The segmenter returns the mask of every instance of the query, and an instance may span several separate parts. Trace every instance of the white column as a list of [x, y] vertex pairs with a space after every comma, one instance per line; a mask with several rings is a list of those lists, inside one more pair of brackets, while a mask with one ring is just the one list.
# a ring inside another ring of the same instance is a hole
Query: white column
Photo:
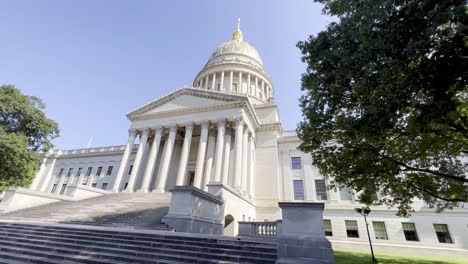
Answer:
[[124, 151], [122, 158], [117, 175], [116, 176], [112, 190], [117, 193], [120, 189], [121, 182], [124, 174], [128, 165], [129, 157], [131, 153], [134, 143], [136, 135], [136, 130], [132, 129], [130, 130], [129, 131], [129, 139]]
[[243, 120], [240, 118], [236, 120], [235, 142], [235, 151], [236, 157], [235, 157], [234, 178], [234, 187], [240, 190], [241, 189], [242, 173], [242, 148], [243, 128], [244, 124]]
[[248, 193], [251, 198], [255, 197], [254, 196], [255, 184], [255, 163], [256, 159], [255, 154], [255, 138], [253, 135], [250, 137], [249, 148], [249, 160], [250, 164], [249, 169], [250, 169], [249, 174], [248, 181], [249, 179], [248, 188]]
[[216, 75], [216, 73], [213, 73], [212, 78], [212, 83], [211, 87], [213, 87], [210, 89], [215, 90]]
[[242, 72], [239, 72], [239, 76], [238, 87], [238, 92], [241, 93], [245, 91], [243, 91], [242, 80]]
[[204, 88], [207, 89], [208, 87], [208, 80], [209, 76], [207, 75], [205, 78], [204, 84]]
[[233, 78], [233, 71], [231, 71], [230, 74], [230, 80], [228, 90], [230, 92], [232, 92]]
[[254, 92], [254, 96], [258, 97], [258, 76], [256, 76], [255, 79], [255, 85]]
[[57, 159], [57, 157], [53, 157], [52, 163], [50, 164], [50, 168], [41, 186], [39, 186], [38, 190], [43, 192], [47, 192], [49, 186], [51, 181], [53, 178], [53, 176], [52, 176], [55, 165], [55, 163]]
[[211, 179], [213, 164], [216, 140], [215, 134], [215, 130], [213, 129], [209, 129], [208, 142], [207, 150], [207, 154], [205, 166], [204, 182], [202, 186], [203, 186], [203, 190], [207, 191], [208, 187], [206, 185], [210, 183]]
[[194, 187], [202, 189], [201, 188], [202, 180], [204, 164], [205, 160], [206, 149], [208, 133], [209, 123], [208, 121], [203, 121], [201, 127], [201, 131], [198, 150], [198, 154], [197, 158], [195, 175], [194, 182]]
[[176, 183], [177, 186], [181, 186], [185, 184], [185, 179], [187, 168], [187, 166], [189, 155], [191, 144], [193, 129], [193, 123], [187, 123], [185, 127], [185, 134], [182, 151], [180, 159], [179, 167], [178, 172]]
[[217, 124], [217, 133], [216, 152], [215, 165], [214, 178], [214, 182], [218, 183], [221, 182], [221, 172], [222, 168], [224, 140], [225, 134], [225, 120], [219, 120]]
[[139, 174], [141, 165], [145, 151], [147, 145], [147, 141], [149, 133], [149, 128], [144, 128], [146, 129], [143, 129], [141, 137], [140, 142], [135, 159], [130, 177], [128, 181], [128, 185], [126, 191], [130, 192], [134, 192], [134, 189], [137, 178]]
[[156, 163], [157, 156], [160, 148], [161, 139], [162, 135], [162, 127], [157, 127], [155, 130], [155, 134], [152, 143], [148, 157], [148, 161], [146, 167], [146, 168], [143, 179], [142, 184], [139, 191], [142, 192], [148, 192], [149, 190], [152, 177]]
[[220, 89], [220, 91], [224, 91], [225, 90], [224, 85], [224, 71], [222, 71], [221, 74]]
[[49, 155], [45, 154], [38, 171], [36, 174], [34, 179], [32, 183], [31, 184], [29, 189], [34, 190], [39, 190], [40, 188], [40, 186], [39, 185], [43, 178], [44, 178], [47, 166], [48, 156]]
[[247, 89], [246, 93], [248, 94], [252, 94], [251, 87], [251, 77], [250, 73], [248, 73], [247, 78], [248, 79], [247, 82]]
[[248, 168], [249, 170], [248, 163], [248, 148], [249, 132], [247, 127], [244, 127], [242, 143], [242, 174], [241, 191], [245, 193], [246, 193], [247, 189], [247, 182]]
[[161, 163], [159, 167], [159, 172], [157, 178], [157, 186], [155, 191], [158, 192], [164, 192], [167, 180], [170, 162], [172, 157], [173, 150], [176, 136], [177, 128], [176, 124], [172, 126], [170, 126], [169, 131], [169, 135], [166, 141], [162, 158]]
[[261, 83], [262, 99], [266, 100], [264, 99], [266, 99], [265, 83], [263, 79], [262, 78]]
[[227, 126], [225, 134], [224, 147], [223, 167], [221, 180], [224, 185], [228, 185], [229, 169], [230, 160], [231, 142], [231, 128]]

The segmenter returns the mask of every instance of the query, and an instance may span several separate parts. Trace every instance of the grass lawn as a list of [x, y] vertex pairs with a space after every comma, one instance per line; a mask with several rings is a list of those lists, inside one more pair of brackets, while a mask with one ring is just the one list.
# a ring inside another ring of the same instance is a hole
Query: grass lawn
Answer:
[[[407, 255], [401, 255], [384, 253], [382, 254], [376, 254], [375, 256], [379, 264], [463, 264], [468, 263], [468, 260], [450, 258], [438, 257], [417, 256]], [[346, 251], [342, 251], [336, 250], [335, 252], [336, 264], [353, 264], [370, 263], [370, 253], [362, 252]]]

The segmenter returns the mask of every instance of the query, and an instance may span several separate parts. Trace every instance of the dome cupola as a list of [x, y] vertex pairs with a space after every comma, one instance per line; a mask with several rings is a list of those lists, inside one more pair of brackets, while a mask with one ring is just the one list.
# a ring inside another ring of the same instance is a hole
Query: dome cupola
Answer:
[[232, 93], [243, 94], [251, 98], [253, 103], [266, 103], [274, 94], [271, 81], [263, 67], [263, 62], [257, 50], [251, 45], [243, 40], [243, 34], [240, 28], [240, 20], [239, 18], [236, 30], [232, 33], [232, 39], [219, 45], [212, 54], [206, 64], [196, 77], [193, 83], [194, 87], [200, 89], [214, 90]]

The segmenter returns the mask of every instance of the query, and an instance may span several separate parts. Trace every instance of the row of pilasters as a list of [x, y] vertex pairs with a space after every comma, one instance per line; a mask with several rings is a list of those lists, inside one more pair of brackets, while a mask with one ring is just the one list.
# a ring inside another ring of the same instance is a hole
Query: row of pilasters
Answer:
[[[235, 92], [244, 93], [253, 96], [257, 97], [263, 100], [266, 100], [274, 96], [273, 94], [273, 90], [269, 84], [264, 79], [253, 74], [247, 72], [237, 71], [222, 71], [220, 72], [212, 73], [202, 76], [196, 81], [195, 86], [199, 88], [206, 89], [225, 91], [230, 92]], [[244, 90], [244, 83], [246, 87]], [[217, 84], [219, 85], [219, 90], [218, 88]]]
[[[254, 133], [249, 130], [242, 120], [238, 118], [235, 122], [223, 120], [213, 122], [205, 121], [197, 125], [200, 129], [193, 186], [207, 191], [208, 183], [218, 183], [229, 184], [230, 170], [232, 172], [234, 187], [243, 194], [252, 197], [254, 192], [254, 168], [255, 164], [254, 151], [255, 147], [254, 138]], [[135, 192], [138, 175], [142, 175], [141, 186], [138, 191], [146, 192], [152, 190], [159, 192], [165, 192], [171, 162], [175, 162], [173, 155], [177, 133], [180, 128], [185, 130], [180, 156], [175, 157], [180, 160], [175, 183], [180, 186], [188, 184], [187, 174], [189, 159], [195, 125], [194, 123], [175, 125], [167, 127], [149, 128], [138, 130], [130, 130], [129, 137], [115, 181], [113, 188], [115, 192], [120, 191], [123, 184], [124, 174], [128, 169], [132, 147], [137, 136], [140, 135], [140, 142], [135, 157], [132, 171], [128, 179], [126, 192]], [[162, 151], [161, 159], [155, 175], [157, 155], [160, 151]], [[232, 138], [234, 138], [234, 159], [231, 163], [231, 146]], [[165, 130], [169, 132], [165, 139], [164, 147], [161, 142]], [[151, 185], [153, 174], [156, 178], [154, 189]], [[151, 144], [147, 141], [153, 134]], [[144, 161], [147, 161], [145, 167], [143, 167]]]

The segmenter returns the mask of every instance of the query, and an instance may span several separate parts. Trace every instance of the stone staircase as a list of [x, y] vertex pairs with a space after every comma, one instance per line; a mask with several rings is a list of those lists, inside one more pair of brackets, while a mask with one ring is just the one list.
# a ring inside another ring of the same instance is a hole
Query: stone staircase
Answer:
[[25, 263], [86, 263], [93, 264], [97, 263], [112, 264], [135, 263], [167, 263], [205, 263], [209, 264], [218, 263], [275, 263], [277, 256], [277, 244], [252, 240], [229, 237], [187, 234], [146, 230], [139, 230], [110, 227], [97, 227], [50, 223], [20, 223], [0, 221], [0, 263], [20, 264]]
[[51, 204], [16, 211], [8, 213], [0, 214], [0, 220], [14, 220], [44, 222], [55, 222], [73, 224], [100, 226], [108, 226], [129, 227], [137, 229], [170, 230], [168, 226], [162, 223], [161, 219], [167, 214], [170, 201], [170, 193], [158, 194], [160, 193], [115, 193], [77, 201], [63, 201]]

